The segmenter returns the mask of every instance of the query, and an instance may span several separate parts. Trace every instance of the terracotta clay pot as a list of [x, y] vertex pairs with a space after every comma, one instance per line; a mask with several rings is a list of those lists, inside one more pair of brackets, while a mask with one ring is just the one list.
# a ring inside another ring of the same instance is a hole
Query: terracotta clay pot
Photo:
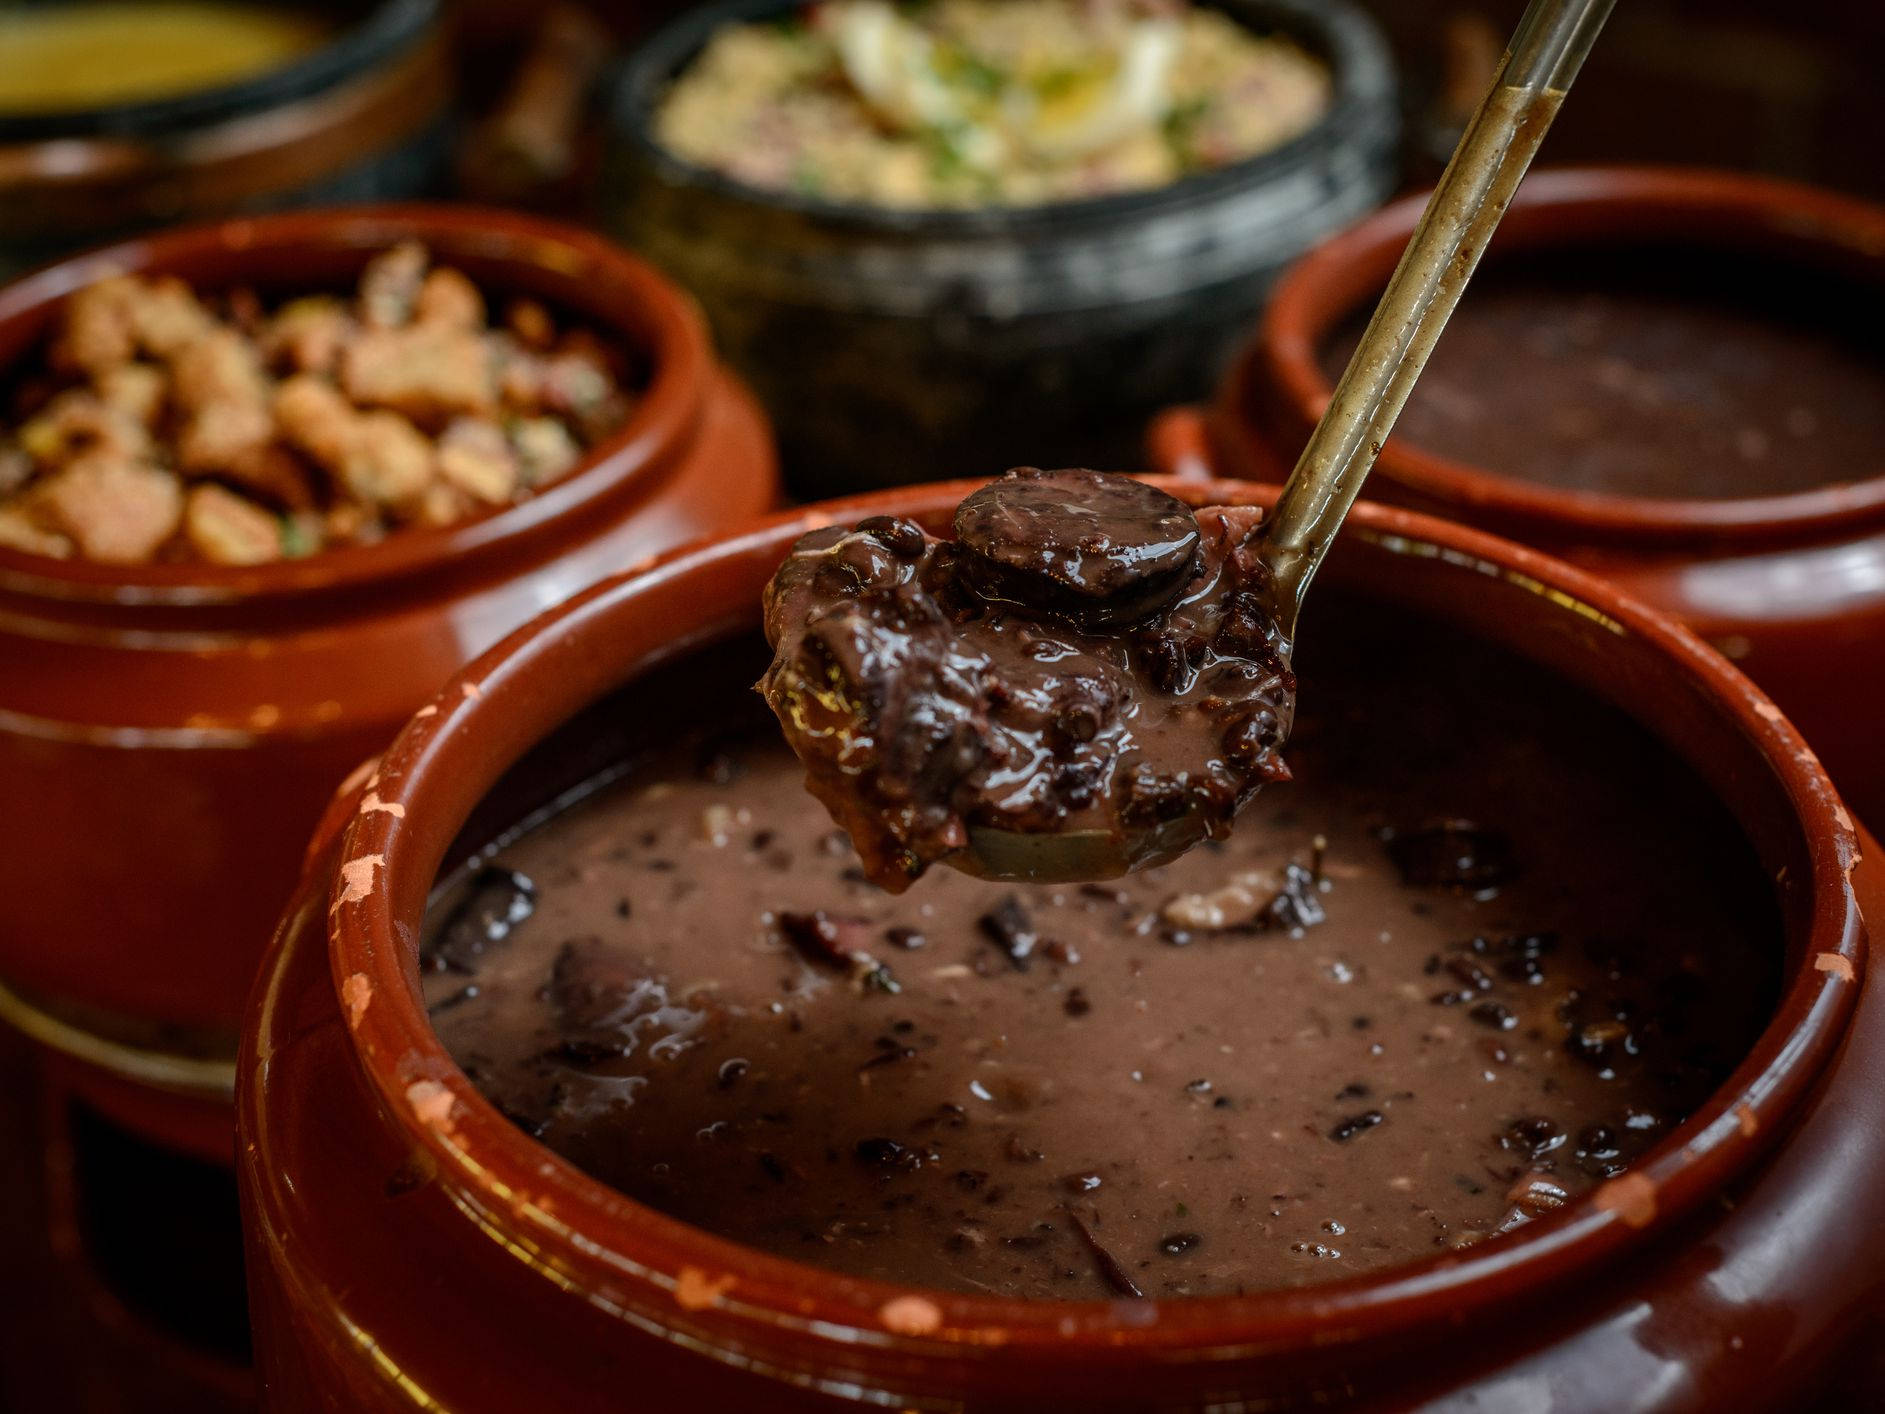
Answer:
[[495, 294], [531, 294], [645, 355], [651, 379], [628, 425], [590, 453], [584, 466], [531, 500], [445, 528], [403, 530], [378, 544], [251, 568], [172, 564], [124, 567], [0, 552], [0, 897], [8, 900], [0, 941], [0, 1016], [83, 1064], [95, 1106], [185, 1148], [227, 1155], [229, 1074], [240, 1007], [272, 925], [296, 878], [308, 835], [337, 784], [376, 750], [452, 670], [530, 617], [604, 575], [765, 510], [776, 498], [775, 464], [765, 420], [744, 390], [717, 366], [695, 306], [649, 268], [597, 236], [515, 216], [466, 208], [388, 207], [273, 216], [168, 233], [57, 264], [0, 292], [0, 368], [33, 357], [63, 295], [110, 270], [165, 271], [211, 289], [250, 283], [268, 297], [349, 284], [373, 252], [414, 237]]
[[[1644, 601], [1680, 618], [1726, 653], [1769, 692], [1812, 742], [1861, 818], [1885, 822], [1885, 753], [1877, 749], [1871, 702], [1885, 686], [1885, 445], [1844, 484], [1788, 495], [1734, 500], [1662, 500], [1560, 490], [1440, 456], [1390, 437], [1367, 486], [1369, 495], [1512, 536], [1601, 574]], [[1682, 169], [1592, 168], [1539, 171], [1525, 180], [1492, 245], [1487, 266], [1520, 251], [1536, 267], [1543, 253], [1657, 249], [1679, 263], [1684, 251], [1829, 272], [1875, 298], [1885, 283], [1885, 209], [1831, 193], [1762, 178]], [[1159, 470], [1281, 482], [1333, 391], [1323, 360], [1333, 335], [1378, 296], [1419, 216], [1421, 197], [1392, 205], [1311, 252], [1278, 283], [1270, 307], [1207, 410], [1177, 409], [1153, 424], [1150, 454]]]
[[0, 233], [0, 274], [11, 273], [112, 236], [170, 223], [290, 206], [417, 197], [436, 190], [446, 171], [452, 127], [453, 79], [448, 39], [437, 0], [347, 0], [327, 7], [333, 38], [298, 60], [248, 79], [167, 98], [55, 113], [0, 114], [0, 207], [9, 218]]
[[[1542, 662], [1619, 704], [1686, 756], [1742, 825], [1779, 892], [1786, 938], [1780, 1001], [1769, 1027], [1723, 1088], [1626, 1176], [1503, 1240], [1326, 1286], [1180, 1301], [1025, 1302], [916, 1290], [842, 1276], [745, 1249], [634, 1203], [523, 1136], [460, 1073], [428, 1027], [416, 972], [420, 921], [439, 870], [648, 733], [651, 719], [698, 720], [700, 701], [749, 683], [760, 587], [805, 528], [887, 511], [943, 527], [966, 482], [818, 506], [607, 583], [520, 631], [449, 683], [330, 817], [253, 994], [239, 1069], [239, 1163], [264, 1406], [273, 1411], [665, 1407], [810, 1410], [863, 1402], [918, 1409], [1281, 1408], [1366, 1400], [1537, 1394], [1559, 1408], [1711, 1408], [1787, 1402], [1823, 1373], [1885, 1271], [1885, 1140], [1868, 1117], [1885, 1071], [1885, 998], [1867, 974], [1864, 910], [1885, 917], [1885, 885], [1823, 773], [1778, 711], [1720, 656], [1603, 582], [1511, 543], [1392, 508], [1358, 506], [1323, 582], [1405, 605]], [[1245, 485], [1164, 483], [1197, 501], [1269, 498]]]

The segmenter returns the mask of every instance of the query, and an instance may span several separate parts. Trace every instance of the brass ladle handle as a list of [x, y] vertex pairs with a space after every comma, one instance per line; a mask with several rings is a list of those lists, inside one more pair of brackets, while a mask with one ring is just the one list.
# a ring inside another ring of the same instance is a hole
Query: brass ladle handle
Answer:
[[1297, 617], [1310, 581], [1330, 546], [1576, 75], [1612, 8], [1615, 0], [1533, 0], [1522, 17], [1493, 85], [1471, 118], [1337, 387], [1284, 488], [1264, 535], [1262, 556], [1272, 575], [1273, 618], [1288, 641], [1295, 642]]

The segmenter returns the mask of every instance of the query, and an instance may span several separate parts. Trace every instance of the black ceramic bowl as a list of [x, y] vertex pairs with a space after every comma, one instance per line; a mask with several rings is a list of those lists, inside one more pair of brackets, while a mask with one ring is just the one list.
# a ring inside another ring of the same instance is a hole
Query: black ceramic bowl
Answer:
[[[335, 23], [331, 39], [297, 60], [250, 78], [155, 100], [48, 113], [0, 113], [0, 277], [111, 237], [170, 223], [293, 205], [411, 197], [433, 189], [447, 168], [452, 86], [439, 0], [344, 0], [307, 6]], [[48, 7], [63, 0], [27, 0]]]
[[1032, 207], [919, 211], [848, 205], [751, 187], [673, 156], [652, 138], [652, 117], [670, 83], [722, 24], [791, 12], [795, 0], [724, 0], [675, 19], [629, 58], [614, 82], [604, 206], [613, 229], [680, 279], [704, 302], [722, 348], [760, 393], [777, 425], [792, 490], [815, 497], [946, 476], [987, 476], [1015, 464], [1119, 466], [1138, 461], [1139, 430], [1155, 407], [1204, 393], [1237, 337], [1250, 325], [1271, 279], [1309, 244], [1375, 206], [1393, 188], [1399, 132], [1396, 75], [1375, 25], [1345, 0], [1216, 0], [1250, 29], [1286, 35], [1329, 65], [1335, 85], [1330, 110], [1311, 131], [1260, 156], [1154, 190]]

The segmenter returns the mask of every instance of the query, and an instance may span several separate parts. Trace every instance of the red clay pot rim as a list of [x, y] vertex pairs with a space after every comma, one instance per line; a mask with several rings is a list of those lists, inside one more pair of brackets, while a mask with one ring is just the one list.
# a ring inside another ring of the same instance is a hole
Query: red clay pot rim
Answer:
[[408, 203], [333, 208], [218, 221], [140, 237], [53, 263], [0, 289], [0, 326], [36, 316], [77, 289], [112, 273], [162, 272], [215, 251], [316, 243], [342, 250], [368, 252], [408, 237], [422, 241], [445, 260], [470, 255], [519, 267], [582, 269], [589, 287], [631, 291], [644, 324], [631, 328], [592, 305], [574, 303], [576, 312], [648, 356], [652, 375], [626, 425], [588, 451], [577, 468], [534, 497], [445, 526], [403, 529], [374, 544], [337, 549], [251, 568], [189, 564], [119, 565], [42, 556], [0, 547], [0, 588], [47, 598], [125, 604], [185, 605], [267, 599], [354, 586], [473, 558], [656, 477], [699, 418], [713, 362], [704, 321], [691, 301], [648, 264], [597, 234], [504, 210], [442, 204]]
[[[869, 1345], [909, 1357], [960, 1357], [965, 1346], [1003, 1347], [1003, 1359], [1134, 1359], [1157, 1353], [1217, 1359], [1371, 1337], [1465, 1315], [1649, 1239], [1759, 1157], [1839, 1045], [1862, 982], [1867, 944], [1849, 876], [1859, 860], [1855, 830], [1823, 771], [1796, 731], [1749, 681], [1680, 625], [1563, 563], [1497, 538], [1411, 512], [1361, 502], [1349, 528], [1392, 552], [1436, 557], [1503, 578], [1560, 609], [1601, 614], [1652, 647], [1737, 726], [1778, 777], [1805, 832], [1811, 914], [1798, 963], [1759, 1042], [1713, 1098], [1630, 1171], [1655, 1184], [1655, 1215], [1637, 1227], [1591, 1195], [1496, 1242], [1317, 1287], [1162, 1302], [991, 1299], [852, 1278], [748, 1249], [629, 1200], [527, 1138], [482, 1097], [439, 1044], [422, 1009], [414, 944], [419, 918], [393, 917], [388, 882], [407, 868], [437, 868], [407, 823], [426, 818], [433, 783], [478, 759], [466, 728], [486, 698], [502, 697], [658, 586], [684, 581], [715, 561], [779, 557], [802, 530], [891, 511], [940, 522], [975, 482], [955, 482], [863, 496], [769, 517], [747, 531], [664, 556], [645, 572], [608, 580], [515, 633], [461, 672], [404, 729], [378, 767], [344, 833], [326, 915], [331, 977], [361, 1065], [387, 1116], [460, 1187], [454, 1201], [468, 1212], [502, 1213], [529, 1231], [529, 1243], [506, 1242], [521, 1260], [616, 1312], [651, 1310], [685, 1320], [708, 1273], [731, 1276], [730, 1289], [705, 1293], [720, 1322], [812, 1333], [846, 1346]], [[1271, 502], [1275, 493], [1247, 484], [1151, 478], [1194, 503]], [[671, 643], [660, 658], [726, 635], [724, 618]], [[898, 1317], [938, 1315], [936, 1329], [910, 1335]], [[1070, 1334], [1103, 1338], [1067, 1346]]]
[[[1540, 169], [1522, 182], [1512, 212], [1539, 220], [1538, 226], [1507, 221], [1495, 239], [1495, 252], [1642, 240], [1726, 247], [1747, 242], [1804, 252], [1814, 247], [1885, 266], [1885, 208], [1804, 185], [1744, 174], [1681, 167], [1595, 166]], [[1731, 499], [1670, 499], [1558, 490], [1439, 455], [1390, 436], [1373, 473], [1441, 502], [1574, 536], [1639, 539], [1748, 538], [1806, 534], [1874, 519], [1885, 511], [1885, 464], [1868, 477], [1785, 495]], [[1265, 379], [1281, 390], [1288, 416], [1302, 418], [1301, 434], [1320, 417], [1334, 389], [1319, 360], [1324, 338], [1345, 318], [1379, 295], [1425, 205], [1425, 193], [1389, 205], [1312, 250], [1279, 280], [1255, 337], [1236, 362], [1225, 386], [1224, 403], [1240, 422], [1248, 418], [1256, 380]], [[1547, 217], [1579, 218], [1567, 239]]]

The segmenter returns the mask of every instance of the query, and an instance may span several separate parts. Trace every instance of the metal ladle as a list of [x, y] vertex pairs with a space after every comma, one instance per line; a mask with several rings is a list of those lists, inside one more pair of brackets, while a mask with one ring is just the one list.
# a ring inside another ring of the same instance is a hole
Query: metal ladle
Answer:
[[[1271, 616], [1286, 643], [1294, 645], [1303, 598], [1517, 188], [1612, 8], [1615, 0], [1533, 0], [1522, 17], [1491, 88], [1471, 118], [1342, 377], [1266, 523], [1260, 552], [1272, 575]], [[1050, 882], [1112, 877], [1174, 856], [1204, 836], [1202, 823], [1186, 817], [1124, 839], [1098, 830], [1033, 835], [972, 826], [968, 858], [954, 861], [972, 873], [1003, 880]]]

